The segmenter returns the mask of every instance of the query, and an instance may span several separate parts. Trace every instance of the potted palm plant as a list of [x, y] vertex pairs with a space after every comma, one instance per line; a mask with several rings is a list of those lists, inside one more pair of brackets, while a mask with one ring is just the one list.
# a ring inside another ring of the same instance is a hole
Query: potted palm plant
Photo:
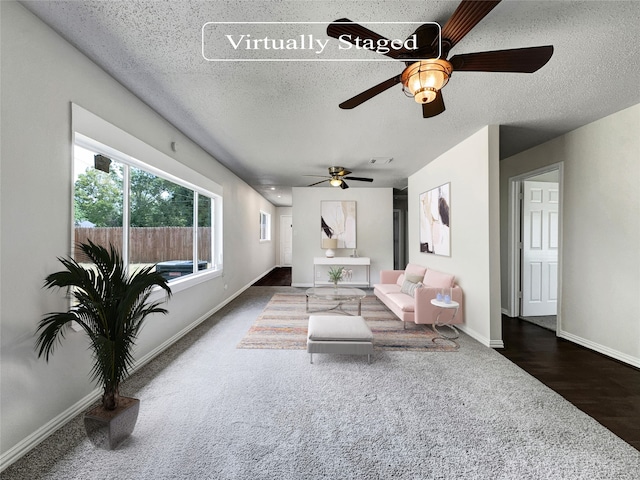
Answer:
[[48, 313], [40, 322], [37, 331], [36, 349], [39, 357], [44, 357], [47, 362], [72, 322], [76, 322], [89, 338], [93, 359], [92, 378], [103, 387], [102, 404], [85, 414], [85, 425], [89, 438], [98, 446], [112, 449], [133, 432], [139, 409], [139, 400], [120, 396], [119, 388], [121, 383], [127, 376], [134, 362], [132, 350], [144, 320], [151, 314], [157, 313], [166, 314], [167, 310], [160, 307], [162, 301], [148, 301], [154, 287], [158, 286], [167, 292], [167, 300], [171, 295], [171, 289], [161, 274], [155, 271], [155, 265], [147, 266], [130, 275], [126, 271], [121, 256], [112, 244], [109, 249], [89, 241], [78, 245], [81, 252], [91, 261], [91, 265], [83, 265], [70, 258], [59, 258], [65, 269], [50, 275], [45, 280], [45, 288], [65, 288], [74, 300], [68, 311]]
[[328, 271], [329, 280], [334, 283], [334, 288], [337, 288], [338, 283], [343, 277], [343, 267], [334, 266], [336, 267], [331, 267]]

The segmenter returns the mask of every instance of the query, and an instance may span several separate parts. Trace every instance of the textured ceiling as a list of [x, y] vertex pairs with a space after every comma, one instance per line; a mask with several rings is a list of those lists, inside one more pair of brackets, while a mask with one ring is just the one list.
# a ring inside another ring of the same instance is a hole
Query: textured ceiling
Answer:
[[[454, 54], [553, 44], [555, 52], [548, 64], [534, 74], [455, 72], [443, 92], [447, 111], [431, 119], [422, 119], [420, 106], [402, 93], [398, 85], [352, 110], [340, 110], [337, 104], [401, 72], [404, 64], [394, 62], [230, 62], [206, 61], [202, 54], [202, 28], [206, 22], [324, 22], [346, 17], [357, 22], [438, 22], [443, 25], [456, 8], [459, 1], [143, 1], [73, 1], [24, 1], [24, 5], [202, 147], [276, 205], [291, 205], [291, 187], [307, 185], [316, 180], [303, 175], [324, 175], [331, 164], [353, 169], [354, 175], [374, 178], [373, 184], [353, 182], [349, 185], [405, 188], [408, 176], [487, 124], [501, 125], [500, 158], [505, 158], [619, 110], [640, 102], [640, 1], [503, 1], [453, 49]], [[389, 38], [406, 38], [413, 31], [408, 24], [375, 25], [375, 31]], [[289, 38], [299, 34], [300, 26], [283, 25], [277, 34]], [[371, 158], [393, 158], [392, 163], [370, 165]], [[318, 36], [324, 35], [326, 25], [308, 26]], [[367, 51], [356, 58], [387, 58]], [[205, 41], [208, 59], [217, 52]]]

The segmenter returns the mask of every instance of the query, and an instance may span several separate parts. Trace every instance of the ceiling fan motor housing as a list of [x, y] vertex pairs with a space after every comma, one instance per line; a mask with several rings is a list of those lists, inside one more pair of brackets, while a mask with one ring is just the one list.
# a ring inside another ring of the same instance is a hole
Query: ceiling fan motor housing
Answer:
[[351, 172], [344, 169], [344, 167], [337, 166], [333, 166], [328, 168], [330, 176], [344, 176], [350, 174]]

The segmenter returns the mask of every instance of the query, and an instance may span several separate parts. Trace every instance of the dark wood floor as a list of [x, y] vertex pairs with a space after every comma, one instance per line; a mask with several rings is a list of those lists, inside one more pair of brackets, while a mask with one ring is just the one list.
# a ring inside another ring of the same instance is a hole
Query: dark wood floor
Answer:
[[[503, 339], [506, 347], [497, 351], [559, 394], [631, 445], [640, 451], [640, 370], [627, 365], [568, 341], [556, 337], [555, 333], [520, 319], [503, 316]], [[291, 268], [283, 267], [274, 270], [253, 285], [259, 286], [284, 286], [291, 285]]]
[[497, 351], [559, 394], [640, 451], [640, 370], [558, 337], [551, 331], [520, 319], [503, 316], [503, 340], [506, 348]]
[[292, 267], [277, 267], [270, 272], [266, 275], [254, 283], [253, 286], [291, 286], [292, 278]]

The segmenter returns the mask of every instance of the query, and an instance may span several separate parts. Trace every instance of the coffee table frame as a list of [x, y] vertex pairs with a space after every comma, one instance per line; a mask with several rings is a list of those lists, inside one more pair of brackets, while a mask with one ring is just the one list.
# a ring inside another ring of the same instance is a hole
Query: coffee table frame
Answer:
[[[312, 313], [326, 311], [336, 311], [348, 315], [354, 315], [342, 309], [343, 303], [358, 301], [357, 317], [361, 315], [361, 300], [367, 296], [366, 292], [360, 289], [352, 287], [313, 287], [306, 290], [305, 294], [306, 298], [306, 313]], [[311, 311], [309, 309], [309, 297], [320, 300], [333, 301], [338, 301], [337, 305], [330, 308]]]

